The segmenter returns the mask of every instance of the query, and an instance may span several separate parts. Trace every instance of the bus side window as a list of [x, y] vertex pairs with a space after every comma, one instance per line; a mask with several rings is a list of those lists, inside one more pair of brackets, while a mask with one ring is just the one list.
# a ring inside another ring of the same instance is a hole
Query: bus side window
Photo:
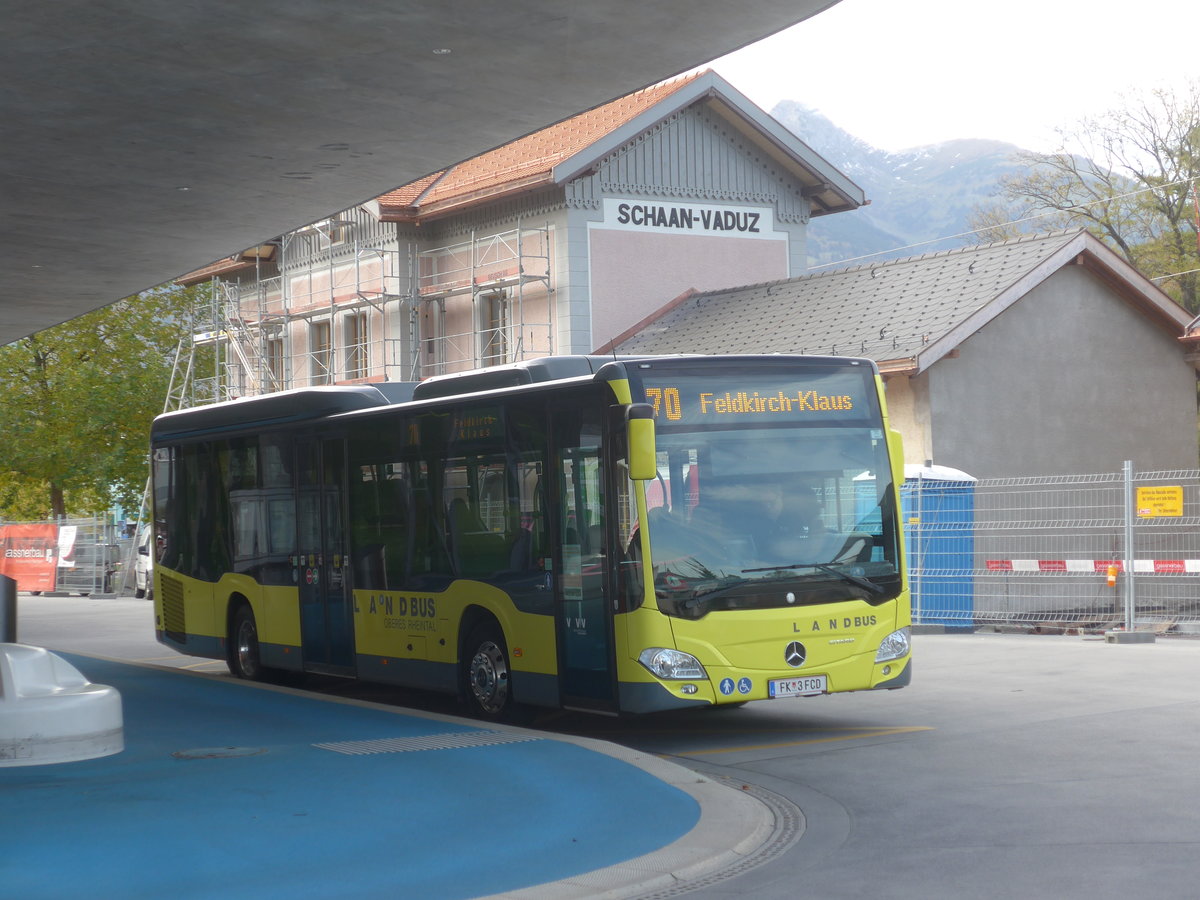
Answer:
[[511, 493], [505, 500], [505, 525], [504, 532], [508, 550], [508, 572], [525, 573], [541, 569], [544, 550], [543, 504], [541, 498], [541, 464], [539, 455], [528, 459], [520, 459], [510, 467], [508, 489]]
[[353, 563], [356, 588], [395, 589], [402, 586], [406, 572], [408, 504], [405, 497], [406, 486], [391, 463], [359, 465], [355, 470], [358, 476], [351, 483], [353, 510]]
[[410, 523], [411, 535], [411, 574], [450, 574], [450, 567], [442, 530], [442, 518], [429, 485], [424, 463], [420, 463], [420, 473], [414, 473], [411, 491], [412, 515]]
[[[502, 473], [493, 465], [467, 465], [467, 489], [446, 492], [450, 498], [447, 505], [446, 522], [447, 540], [456, 574], [462, 577], [483, 577], [504, 572], [509, 568], [510, 543], [506, 530]], [[447, 485], [451, 484], [456, 473], [448, 470]], [[470, 488], [475, 484], [478, 495]]]
[[[615, 545], [601, 547], [601, 551], [616, 568], [616, 593], [614, 609], [620, 613], [639, 608], [643, 602], [641, 546], [634, 498], [635, 487], [629, 476], [627, 433], [625, 426], [625, 406], [613, 404], [607, 411], [613, 465], [610, 477], [608, 514], [612, 527], [605, 535], [605, 540], [614, 539]], [[645, 485], [648, 497], [652, 487], [662, 489], [661, 481], [656, 479]]]

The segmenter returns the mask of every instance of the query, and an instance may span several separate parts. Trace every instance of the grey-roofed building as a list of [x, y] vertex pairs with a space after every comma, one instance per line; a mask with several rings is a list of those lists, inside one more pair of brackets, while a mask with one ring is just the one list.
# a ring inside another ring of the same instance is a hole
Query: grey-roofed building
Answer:
[[1180, 341], [1192, 316], [1091, 234], [1081, 230], [1036, 236], [719, 291], [682, 294], [601, 350], [623, 353], [734, 352], [829, 354], [873, 358], [886, 378], [892, 424], [904, 433], [907, 462], [931, 461], [984, 477], [1115, 471], [1129, 458], [1143, 471], [1197, 466], [1196, 356]]

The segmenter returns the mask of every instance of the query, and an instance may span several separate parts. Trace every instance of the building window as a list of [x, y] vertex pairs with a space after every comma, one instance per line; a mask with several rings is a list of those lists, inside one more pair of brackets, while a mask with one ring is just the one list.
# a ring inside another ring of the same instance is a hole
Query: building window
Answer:
[[276, 391], [285, 389], [286, 385], [284, 374], [284, 342], [282, 338], [269, 338], [266, 342], [266, 355], [267, 371], [270, 382], [267, 387], [267, 391]]
[[351, 379], [367, 377], [368, 372], [368, 350], [367, 317], [366, 313], [355, 313], [347, 316], [345, 320], [346, 352], [346, 377]]
[[481, 344], [480, 360], [483, 366], [501, 365], [507, 361], [507, 307], [505, 291], [482, 295], [480, 308], [481, 320], [479, 329]]
[[331, 327], [328, 321], [312, 323], [310, 328], [311, 374], [311, 383], [317, 385], [332, 384], [331, 355]]

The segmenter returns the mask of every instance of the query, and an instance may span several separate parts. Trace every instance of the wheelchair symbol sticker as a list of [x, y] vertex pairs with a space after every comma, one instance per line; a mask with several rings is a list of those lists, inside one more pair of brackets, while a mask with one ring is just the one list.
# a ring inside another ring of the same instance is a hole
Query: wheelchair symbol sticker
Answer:
[[750, 678], [743, 677], [739, 681], [737, 687], [740, 694], [748, 694], [752, 688], [752, 682]]
[[734, 681], [730, 678], [723, 678], [719, 685], [720, 692], [724, 695], [732, 695], [735, 689]]

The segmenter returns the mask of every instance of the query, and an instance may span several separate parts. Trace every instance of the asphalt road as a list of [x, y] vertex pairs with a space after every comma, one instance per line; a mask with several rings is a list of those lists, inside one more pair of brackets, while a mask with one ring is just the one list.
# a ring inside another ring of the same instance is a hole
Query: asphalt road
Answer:
[[[650, 752], [766, 793], [799, 816], [798, 837], [733, 873], [685, 892], [689, 898], [1106, 898], [1195, 896], [1200, 877], [1200, 641], [1160, 637], [1155, 644], [1116, 645], [1082, 637], [960, 634], [916, 636], [914, 684], [900, 691], [758, 702], [738, 709], [617, 720], [552, 711], [535, 717], [534, 727], [608, 740]], [[222, 664], [172, 655], [146, 634], [150, 604], [143, 602], [21, 597], [19, 640], [59, 649], [215, 672]], [[455, 708], [442, 697], [391, 694], [391, 700], [445, 712]], [[363, 686], [363, 697], [385, 701], [388, 692]]]
[[1076, 637], [979, 634], [916, 636], [914, 684], [903, 691], [762, 702], [731, 711], [655, 720], [555, 723], [559, 727], [649, 750], [707, 773], [744, 780], [788, 799], [803, 812], [804, 834], [787, 852], [745, 873], [686, 894], [690, 898], [1023, 898], [1194, 897], [1200, 892], [1200, 763], [1200, 641], [1168, 638], [1141, 645], [1118, 645]]

